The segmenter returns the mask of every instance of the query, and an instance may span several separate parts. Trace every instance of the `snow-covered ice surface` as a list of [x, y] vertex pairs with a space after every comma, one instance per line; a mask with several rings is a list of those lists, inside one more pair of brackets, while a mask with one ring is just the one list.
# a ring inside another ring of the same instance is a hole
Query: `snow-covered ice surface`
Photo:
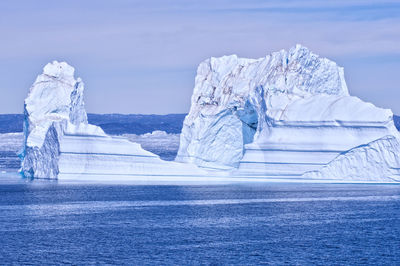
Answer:
[[32, 87], [28, 96], [25, 101], [24, 148], [21, 154], [23, 159], [21, 172], [27, 177], [58, 179], [76, 179], [89, 177], [112, 179], [116, 176], [135, 176], [172, 175], [176, 176], [189, 175], [204, 175], [204, 171], [200, 170], [194, 165], [163, 161], [156, 155], [143, 149], [139, 144], [131, 142], [126, 138], [106, 135], [100, 127], [88, 124], [86, 112], [84, 108], [83, 94], [84, 88], [82, 81], [74, 78], [74, 69], [64, 62], [60, 63], [56, 61], [45, 66], [43, 74], [39, 75]]
[[345, 82], [343, 69], [330, 60], [320, 57], [298, 44], [288, 51], [280, 51], [259, 59], [243, 59], [234, 55], [207, 59], [199, 65], [196, 77], [190, 112], [185, 119], [182, 131], [177, 161], [194, 163], [200, 166], [212, 169], [231, 170], [233, 175], [246, 176], [261, 176], [356, 180], [394, 181], [400, 166], [397, 158], [399, 134], [393, 122], [393, 115], [390, 110], [379, 108], [356, 97], [350, 96]]

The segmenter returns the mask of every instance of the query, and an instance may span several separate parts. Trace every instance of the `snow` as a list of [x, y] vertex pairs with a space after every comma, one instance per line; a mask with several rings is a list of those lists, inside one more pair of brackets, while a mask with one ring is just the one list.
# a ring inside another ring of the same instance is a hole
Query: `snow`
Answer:
[[[367, 144], [386, 136], [391, 136], [395, 139], [399, 139], [399, 134], [394, 125], [392, 110], [379, 108], [350, 95], [345, 81], [343, 68], [332, 61], [320, 57], [299, 44], [288, 51], [280, 51], [259, 59], [247, 59], [239, 58], [235, 55], [207, 59], [199, 65], [195, 82], [190, 111], [185, 119], [176, 161], [193, 163], [210, 169], [231, 170], [231, 175], [248, 176], [281, 176], [302, 177], [307, 171], [314, 174], [306, 174], [323, 178], [340, 175], [330, 173], [328, 169], [335, 169], [335, 159], [358, 146]], [[368, 180], [379, 179], [375, 171], [361, 171], [360, 167], [356, 167], [359, 171], [356, 180]], [[397, 161], [387, 159], [392, 163], [373, 162], [371, 167], [375, 169], [396, 168]], [[343, 166], [340, 176], [351, 180], [354, 175]], [[355, 156], [351, 163], [362, 165], [366, 159], [361, 156]], [[374, 158], [384, 159], [387, 154], [381, 149]], [[389, 153], [396, 154], [395, 145], [388, 145]], [[320, 172], [312, 172], [322, 168], [326, 170]]]

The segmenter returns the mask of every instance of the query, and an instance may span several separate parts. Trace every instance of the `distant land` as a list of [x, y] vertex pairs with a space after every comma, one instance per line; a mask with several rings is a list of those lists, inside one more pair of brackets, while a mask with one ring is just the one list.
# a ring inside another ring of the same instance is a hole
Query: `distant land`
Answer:
[[[129, 134], [141, 134], [150, 133], [156, 130], [160, 130], [169, 133], [177, 134], [181, 133], [183, 122], [186, 114], [151, 115], [137, 114], [88, 114], [89, 123], [99, 126], [108, 134], [114, 135]], [[23, 114], [0, 114], [0, 133], [4, 133], [23, 132]], [[394, 115], [394, 122], [397, 129], [400, 130], [400, 116]]]
[[[164, 131], [168, 133], [179, 134], [181, 131], [184, 119], [186, 114], [151, 115], [134, 114], [88, 114], [89, 123], [99, 126], [108, 134], [114, 135], [127, 134], [141, 134], [150, 133], [156, 130]], [[0, 133], [4, 133], [23, 132], [23, 114], [0, 114]]]

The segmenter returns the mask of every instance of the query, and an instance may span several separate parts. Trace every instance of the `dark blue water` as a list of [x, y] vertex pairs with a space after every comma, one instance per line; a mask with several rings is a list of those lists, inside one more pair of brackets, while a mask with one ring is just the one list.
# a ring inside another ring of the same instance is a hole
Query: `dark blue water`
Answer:
[[172, 264], [176, 265], [199, 264], [300, 264], [395, 265], [400, 263], [400, 186], [380, 185], [266, 184], [210, 186], [158, 186], [58, 184], [54, 182], [0, 182], [0, 264], [33, 264], [37, 265], [66, 263], [83, 265], [92, 264], [124, 264], [137, 265]]
[[[165, 115], [143, 114], [88, 114], [88, 123], [99, 126], [108, 134], [112, 134], [116, 135], [123, 134], [139, 134], [150, 133], [155, 130], [160, 130], [165, 131], [168, 133], [180, 133], [182, 128], [183, 121], [186, 115], [187, 114], [169, 114]], [[23, 114], [0, 114], [0, 133], [23, 132]], [[398, 117], [394, 116], [394, 120]]]

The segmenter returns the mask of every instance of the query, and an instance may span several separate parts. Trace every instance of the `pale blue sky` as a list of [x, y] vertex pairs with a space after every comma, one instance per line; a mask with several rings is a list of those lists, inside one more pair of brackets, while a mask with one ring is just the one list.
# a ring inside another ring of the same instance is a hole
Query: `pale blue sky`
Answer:
[[86, 85], [85, 98], [88, 112], [103, 113], [188, 113], [197, 65], [207, 57], [237, 54], [242, 57], [261, 57], [273, 51], [288, 49], [297, 43], [303, 44], [318, 54], [336, 61], [345, 68], [346, 79], [351, 93], [379, 106], [393, 109], [395, 113], [400, 114], [400, 5], [399, 1], [375, 0], [371, 1], [349, 0], [322, 1], [310, 0], [267, 1], [253, 0], [206, 0], [200, 1], [178, 0], [133, 1], [123, 0], [0, 0], [0, 113], [20, 113], [23, 108], [23, 101], [32, 83], [47, 62], [54, 60], [64, 60], [76, 68], [76, 74], [82, 78]]

